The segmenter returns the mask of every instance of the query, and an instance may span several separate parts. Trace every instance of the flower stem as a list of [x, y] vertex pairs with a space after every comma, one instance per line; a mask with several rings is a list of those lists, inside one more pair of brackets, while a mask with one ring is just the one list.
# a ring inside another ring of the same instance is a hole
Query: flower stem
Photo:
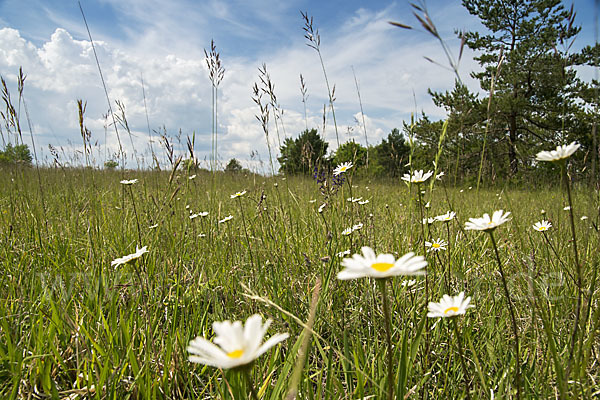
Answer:
[[258, 400], [258, 396], [254, 387], [254, 383], [250, 372], [250, 368], [243, 368], [243, 373], [245, 377], [249, 387], [251, 395], [251, 399]]
[[569, 177], [566, 170], [566, 162], [561, 162], [561, 168], [565, 184], [569, 205], [569, 213], [572, 237], [574, 257], [576, 272], [576, 282], [578, 294], [573, 331], [571, 339], [571, 344], [569, 352], [569, 358], [566, 373], [566, 380], [568, 380], [572, 365], [575, 346], [577, 339], [580, 316], [581, 312], [582, 298], [582, 273], [578, 255], [576, 235], [574, 220], [573, 207]]
[[516, 355], [515, 370], [515, 377], [517, 389], [517, 399], [521, 399], [521, 387], [520, 366], [519, 343], [518, 331], [514, 307], [510, 295], [506, 279], [500, 259], [495, 239], [493, 235], [493, 231], [489, 231], [490, 236], [495, 253], [506, 298], [508, 303], [511, 319], [514, 338], [514, 347]]
[[378, 279], [377, 282], [381, 291], [383, 303], [383, 307], [385, 322], [385, 326], [386, 340], [388, 348], [387, 355], [388, 370], [387, 383], [387, 400], [393, 400], [393, 391], [394, 387], [393, 380], [393, 374], [392, 351], [393, 353], [391, 338], [391, 322], [389, 302], [387, 295], [387, 290], [386, 286], [387, 282], [387, 279]]
[[470, 382], [468, 378], [469, 374], [467, 368], [460, 338], [460, 333], [458, 327], [458, 323], [455, 318], [452, 318], [457, 342], [457, 346], [461, 362], [462, 370], [463, 368], [464, 377], [466, 388], [466, 394], [467, 400], [470, 400]]

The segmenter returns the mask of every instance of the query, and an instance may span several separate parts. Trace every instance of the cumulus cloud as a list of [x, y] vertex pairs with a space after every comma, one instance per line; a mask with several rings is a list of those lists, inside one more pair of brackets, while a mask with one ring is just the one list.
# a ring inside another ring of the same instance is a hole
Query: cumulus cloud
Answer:
[[[108, 40], [106, 32], [94, 43], [113, 109], [117, 99], [124, 104], [131, 136], [119, 125], [120, 141], [128, 156], [128, 166], [135, 167], [134, 150], [143, 165], [148, 166], [150, 141], [162, 160], [164, 156], [156, 134], [165, 132], [181, 154], [185, 152], [185, 136], [195, 134], [197, 159], [207, 159], [211, 146], [211, 88], [201, 47], [196, 45], [193, 51], [185, 41], [185, 28], [196, 16], [200, 22], [207, 17], [186, 2], [167, 8], [141, 6], [141, 1], [124, 2], [105, 0], [109, 4], [129, 19], [130, 28], [118, 28], [127, 31], [128, 39]], [[424, 60], [423, 55], [442, 55], [438, 42], [422, 33], [405, 32], [389, 25], [387, 21], [393, 18], [393, 6], [377, 11], [359, 9], [339, 25], [322, 31], [322, 54], [331, 85], [335, 85], [337, 122], [340, 142], [352, 139], [364, 145], [363, 117], [360, 112], [353, 68], [359, 85], [369, 143], [375, 144], [410, 117], [411, 112], [425, 112], [434, 117], [443, 117], [443, 111], [434, 107], [426, 89], [445, 90], [452, 88], [454, 77], [452, 73]], [[218, 100], [219, 158], [223, 164], [235, 157], [247, 165], [259, 165], [258, 157], [266, 164], [269, 156], [265, 134], [255, 116], [259, 111], [251, 99], [253, 82], [258, 81], [258, 67], [266, 62], [280, 104], [284, 111], [278, 137], [272, 117], [269, 135], [273, 159], [278, 156], [278, 144], [288, 137], [296, 137], [306, 126], [322, 130], [324, 104], [326, 125], [324, 136], [334, 150], [337, 142], [324, 78], [317, 52], [305, 45], [300, 31], [301, 21], [297, 15], [295, 30], [285, 29], [283, 45], [275, 42], [255, 53], [224, 57], [225, 77], [220, 87]], [[50, 144], [77, 152], [81, 150], [76, 99], [87, 101], [86, 124], [91, 131], [97, 164], [118, 151], [117, 139], [98, 71], [90, 40], [76, 38], [66, 29], [58, 28], [44, 41], [37, 43], [25, 39], [17, 29], [3, 28], [0, 32], [0, 73], [15, 90], [17, 69], [22, 66], [27, 76], [25, 94], [33, 121], [37, 147], [46, 148]], [[241, 29], [239, 35], [247, 37], [256, 30], [241, 14], [239, 9], [217, 1], [207, 2], [211, 16]], [[265, 0], [265, 7], [250, 12], [260, 21], [283, 32], [283, 28], [264, 11], [270, 2]], [[302, 72], [309, 90], [306, 121], [299, 86], [299, 76]], [[200, 29], [195, 31], [201, 38], [191, 41], [211, 43], [208, 34]], [[288, 8], [270, 4], [283, 21]], [[468, 71], [476, 66], [466, 56], [463, 68]], [[171, 24], [182, 16], [181, 24]], [[165, 18], [158, 18], [159, 8]]]

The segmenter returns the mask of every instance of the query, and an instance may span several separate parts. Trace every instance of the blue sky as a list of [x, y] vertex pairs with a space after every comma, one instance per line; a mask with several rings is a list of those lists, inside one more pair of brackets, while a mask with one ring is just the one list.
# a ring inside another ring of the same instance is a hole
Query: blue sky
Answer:
[[[81, 0], [93, 38], [112, 101], [119, 100], [124, 104], [133, 136], [121, 138], [129, 159], [128, 166], [134, 167], [133, 147], [147, 166], [150, 139], [161, 126], [173, 137], [181, 130], [183, 145], [186, 135], [196, 134], [196, 155], [201, 160], [210, 153], [210, 85], [204, 60], [204, 50], [214, 38], [226, 70], [219, 94], [219, 159], [224, 163], [234, 156], [251, 168], [263, 171], [268, 163], [266, 140], [255, 115], [259, 112], [251, 99], [253, 83], [258, 80], [258, 67], [266, 63], [280, 104], [285, 110], [283, 122], [287, 136], [296, 137], [305, 126], [304, 111], [299, 86], [299, 73], [303, 74], [308, 86], [308, 126], [321, 129], [323, 106], [327, 101], [327, 92], [317, 53], [305, 45], [300, 10], [312, 15], [321, 36], [322, 53], [331, 84], [336, 86], [336, 110], [341, 142], [352, 139], [364, 144], [358, 99], [352, 67], [358, 79], [370, 144], [377, 143], [393, 129], [409, 119], [411, 113], [424, 111], [434, 119], [444, 118], [443, 111], [433, 105], [426, 89], [450, 90], [455, 80], [451, 72], [422, 58], [427, 56], [447, 65], [439, 44], [423, 30], [407, 31], [388, 25], [389, 20], [417, 25], [407, 1], [221, 0]], [[113, 128], [105, 129], [108, 108], [77, 1], [53, 0], [2, 0], [0, 4], [0, 72], [12, 91], [16, 92], [16, 73], [21, 65], [27, 75], [25, 96], [33, 123], [36, 146], [45, 157], [49, 157], [48, 144], [64, 150], [62, 162], [78, 163], [72, 155], [81, 149], [76, 102], [80, 98], [87, 101], [86, 123], [92, 134], [95, 163], [100, 164], [118, 149]], [[434, 22], [452, 50], [457, 52], [459, 44], [453, 33], [455, 29], [481, 29], [479, 22], [462, 8], [459, 1], [429, 0], [427, 6]], [[575, 48], [593, 43], [597, 16], [593, 0], [576, 0], [577, 23], [583, 27]], [[461, 61], [460, 72], [463, 79], [475, 91], [479, 86], [469, 78], [469, 72], [478, 68], [468, 50]], [[329, 114], [324, 137], [336, 148], [334, 132]], [[265, 166], [249, 159], [252, 151], [258, 152]], [[141, 80], [143, 74], [147, 105], [144, 109]], [[595, 71], [582, 71], [587, 76], [592, 77]], [[276, 137], [271, 134], [272, 143], [276, 148]], [[147, 109], [151, 134], [146, 122]]]

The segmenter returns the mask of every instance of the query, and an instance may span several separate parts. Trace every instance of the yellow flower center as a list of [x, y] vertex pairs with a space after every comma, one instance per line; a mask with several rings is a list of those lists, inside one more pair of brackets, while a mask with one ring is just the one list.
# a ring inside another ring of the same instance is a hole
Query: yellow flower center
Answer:
[[447, 314], [452, 311], [452, 312], [456, 312], [455, 313], [459, 311], [459, 308], [454, 306], [447, 308], [444, 312], [444, 314]]
[[538, 229], [541, 231], [545, 231], [547, 228], [548, 227], [542, 226]]
[[432, 246], [434, 248], [440, 248], [440, 244], [438, 243], [433, 243]]
[[394, 264], [390, 263], [381, 262], [379, 263], [374, 263], [370, 266], [374, 269], [379, 272], [384, 272], [388, 270], [394, 266]]
[[228, 357], [238, 359], [236, 358], [240, 358], [243, 355], [244, 351], [245, 350], [239, 349], [237, 350], [235, 350], [227, 354]]

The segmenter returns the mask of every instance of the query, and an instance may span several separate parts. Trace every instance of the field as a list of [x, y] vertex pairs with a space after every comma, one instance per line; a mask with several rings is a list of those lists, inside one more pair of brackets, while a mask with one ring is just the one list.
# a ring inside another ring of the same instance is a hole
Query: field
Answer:
[[[116, 399], [139, 398], [246, 398], [283, 399], [288, 395], [306, 399], [385, 398], [390, 377], [396, 398], [591, 398], [598, 395], [598, 295], [595, 282], [598, 265], [598, 193], [575, 185], [572, 198], [576, 241], [572, 237], [567, 195], [558, 183], [544, 190], [449, 188], [443, 180], [409, 185], [400, 180], [368, 181], [345, 173], [342, 185], [323, 185], [308, 177], [270, 178], [254, 175], [196, 172], [115, 172], [86, 169], [41, 169], [39, 186], [36, 170], [6, 167], [0, 176], [0, 284], [0, 397], [5, 398]], [[213, 321], [245, 320], [254, 313], [274, 320], [265, 337], [287, 332], [289, 337], [263, 354], [248, 369], [221, 369], [189, 362], [188, 343], [197, 336], [214, 338]], [[337, 280], [343, 258], [360, 252], [362, 245], [399, 257], [410, 251], [428, 258], [427, 276], [400, 276], [384, 279]], [[474, 307], [453, 318], [427, 318], [427, 303], [464, 291]], [[463, 229], [467, 220], [501, 209], [511, 212], [510, 220], [491, 232]], [[149, 251], [131, 262], [111, 267], [113, 260], [134, 252], [145, 245]], [[425, 252], [423, 234], [428, 242], [440, 238], [447, 242], [446, 250]], [[452, 210], [457, 214], [451, 221], [421, 224], [422, 217], [434, 217]], [[518, 361], [509, 304], [503, 282], [514, 306], [519, 345]], [[573, 247], [576, 243], [581, 271], [582, 295], [579, 302], [578, 275]], [[532, 229], [533, 223], [546, 219], [553, 224], [545, 233]], [[120, 184], [123, 179], [138, 179], [134, 185]], [[341, 233], [354, 225], [349, 236]], [[497, 259], [492, 240], [497, 243]]]

